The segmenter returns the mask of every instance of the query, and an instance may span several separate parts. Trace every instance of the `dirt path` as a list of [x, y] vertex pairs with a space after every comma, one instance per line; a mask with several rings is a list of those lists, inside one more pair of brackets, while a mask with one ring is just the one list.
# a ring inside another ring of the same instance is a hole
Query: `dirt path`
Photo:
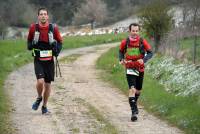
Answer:
[[75, 62], [69, 64], [65, 63], [60, 64], [63, 77], [61, 78], [56, 78], [56, 82], [53, 83], [53, 90], [49, 104], [49, 109], [51, 109], [51, 114], [47, 116], [43, 116], [40, 110], [36, 111], [37, 112], [31, 110], [31, 106], [36, 96], [35, 84], [35, 79], [33, 69], [33, 64], [29, 64], [12, 73], [7, 80], [6, 85], [10, 91], [10, 95], [12, 99], [14, 107], [13, 113], [12, 115], [16, 130], [20, 134], [49, 134], [92, 133], [102, 133], [101, 129], [104, 124], [98, 121], [95, 117], [90, 114], [90, 110], [87, 106], [83, 105], [82, 101], [86, 102], [94, 107], [118, 129], [119, 133], [124, 134], [178, 134], [183, 132], [174, 127], [170, 126], [166, 123], [147, 113], [140, 106], [139, 122], [130, 122], [130, 110], [127, 97], [111, 86], [107, 83], [102, 82], [98, 77], [98, 72], [95, 68], [95, 62], [98, 57], [109, 48], [114, 46], [117, 44], [111, 44], [109, 45], [105, 45], [83, 48], [65, 51], [61, 56], [65, 56], [73, 54], [82, 54]]

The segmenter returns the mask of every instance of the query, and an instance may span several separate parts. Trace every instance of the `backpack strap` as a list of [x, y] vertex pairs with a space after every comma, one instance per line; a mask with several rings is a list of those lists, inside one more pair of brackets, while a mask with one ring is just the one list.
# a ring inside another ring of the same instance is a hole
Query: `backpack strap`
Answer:
[[[139, 47], [140, 53], [144, 55], [145, 53], [143, 42], [143, 38], [141, 36], [139, 42]], [[126, 42], [125, 48], [124, 49], [124, 53], [128, 52], [127, 51], [128, 45], [130, 44], [130, 40], [129, 37], [127, 37]]]
[[127, 37], [126, 42], [125, 48], [124, 49], [124, 53], [128, 52], [127, 51], [128, 45], [130, 44], [130, 40], [129, 37]]
[[143, 38], [141, 37], [140, 36], [139, 45], [142, 45], [143, 43]]
[[141, 37], [140, 36], [139, 45], [139, 49], [141, 54], [144, 55], [145, 55], [145, 51], [143, 42], [143, 38]]
[[[54, 24], [50, 23], [49, 26], [49, 28], [48, 32], [52, 32], [53, 34], [54, 30]], [[35, 31], [39, 32], [39, 24], [37, 23], [35, 23]]]
[[51, 33], [50, 32], [54, 33], [54, 29], [55, 25], [51, 23], [49, 23], [49, 31], [47, 32]]
[[37, 22], [35, 25], [35, 31], [39, 32], [39, 24]]

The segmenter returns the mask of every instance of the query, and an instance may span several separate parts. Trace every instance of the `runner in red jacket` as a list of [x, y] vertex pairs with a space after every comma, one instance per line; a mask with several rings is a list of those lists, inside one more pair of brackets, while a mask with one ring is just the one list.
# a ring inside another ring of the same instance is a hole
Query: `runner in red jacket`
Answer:
[[37, 80], [36, 86], [37, 90], [38, 96], [35, 102], [33, 103], [32, 108], [33, 110], [37, 110], [42, 100], [43, 100], [43, 105], [41, 109], [43, 114], [49, 113], [48, 109], [47, 108], [47, 102], [50, 95], [51, 89], [51, 81], [54, 81], [54, 61], [53, 56], [58, 56], [59, 53], [62, 47], [62, 39], [61, 37], [57, 26], [53, 24], [50, 24], [48, 20], [49, 19], [48, 12], [46, 8], [40, 8], [38, 11], [38, 23], [34, 24], [31, 25], [29, 31], [27, 42], [27, 44], [28, 50], [32, 50], [32, 53], [34, 57], [34, 65], [35, 73]]
[[131, 25], [130, 23], [129, 30], [130, 34], [128, 38], [123, 40], [122, 41], [119, 50], [119, 56], [120, 64], [124, 65], [126, 69], [126, 75], [129, 88], [129, 103], [131, 108], [132, 114], [131, 119], [132, 121], [136, 121], [138, 112], [137, 101], [140, 95], [140, 91], [142, 90], [143, 79], [144, 75], [144, 63], [152, 57], [153, 55], [150, 44], [144, 39], [139, 36], [139, 32], [140, 28], [138, 24], [136, 23], [132, 23]]

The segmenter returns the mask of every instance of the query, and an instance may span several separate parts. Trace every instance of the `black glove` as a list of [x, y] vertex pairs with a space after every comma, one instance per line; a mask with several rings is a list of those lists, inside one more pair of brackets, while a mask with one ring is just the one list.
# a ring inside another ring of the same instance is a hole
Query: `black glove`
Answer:
[[57, 52], [58, 56], [61, 51], [62, 49], [62, 44], [61, 43], [57, 43]]
[[33, 41], [32, 42], [32, 46], [34, 47], [38, 45], [39, 44]]
[[28, 50], [31, 50], [37, 46], [37, 43], [34, 43], [34, 41], [28, 41], [27, 46]]
[[57, 42], [56, 40], [52, 45], [53, 49], [52, 47], [53, 53], [53, 55], [57, 57], [59, 54], [62, 48], [62, 44]]

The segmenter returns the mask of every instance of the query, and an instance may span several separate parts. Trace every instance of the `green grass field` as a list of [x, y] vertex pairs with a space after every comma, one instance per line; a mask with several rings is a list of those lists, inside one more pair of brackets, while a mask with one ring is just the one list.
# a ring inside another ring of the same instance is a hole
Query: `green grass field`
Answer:
[[[199, 95], [193, 96], [182, 97], [180, 96], [176, 96], [173, 94], [167, 92], [164, 88], [164, 87], [159, 84], [157, 80], [153, 79], [149, 73], [150, 72], [146, 72], [145, 77], [142, 94], [140, 99], [139, 101], [145, 108], [147, 110], [151, 112], [161, 118], [165, 120], [168, 120], [171, 124], [176, 126], [183, 130], [187, 133], [189, 134], [193, 134], [200, 133], [200, 97]], [[97, 62], [97, 69], [101, 69], [106, 71], [101, 75], [103, 80], [108, 81], [114, 86], [117, 86], [123, 93], [127, 95], [128, 91], [128, 88], [124, 72], [125, 72], [123, 67], [122, 66], [118, 64], [118, 47], [112, 49], [108, 52], [103, 55]]]
[[120, 34], [116, 35], [112, 34], [104, 34], [106, 35], [101, 35], [85, 36], [76, 36], [66, 37], [64, 41], [64, 49], [73, 48], [82, 47], [94, 45], [105, 43], [117, 42], [121, 40], [122, 39], [128, 35], [126, 34]]
[[[13, 131], [9, 117], [9, 114], [11, 110], [12, 109], [10, 100], [8, 95], [7, 95], [3, 86], [7, 76], [11, 72], [15, 70], [21, 66], [32, 61], [32, 59], [31, 52], [27, 50], [26, 41], [24, 40], [0, 40], [0, 58], [1, 56], [0, 65], [0, 134], [8, 134], [13, 133]], [[91, 36], [73, 37], [67, 37], [64, 39], [63, 48], [66, 49], [82, 47], [92, 45], [100, 44], [105, 43], [116, 42], [127, 36], [127, 34], [120, 34], [116, 35], [112, 34], [108, 34], [106, 35]]]

